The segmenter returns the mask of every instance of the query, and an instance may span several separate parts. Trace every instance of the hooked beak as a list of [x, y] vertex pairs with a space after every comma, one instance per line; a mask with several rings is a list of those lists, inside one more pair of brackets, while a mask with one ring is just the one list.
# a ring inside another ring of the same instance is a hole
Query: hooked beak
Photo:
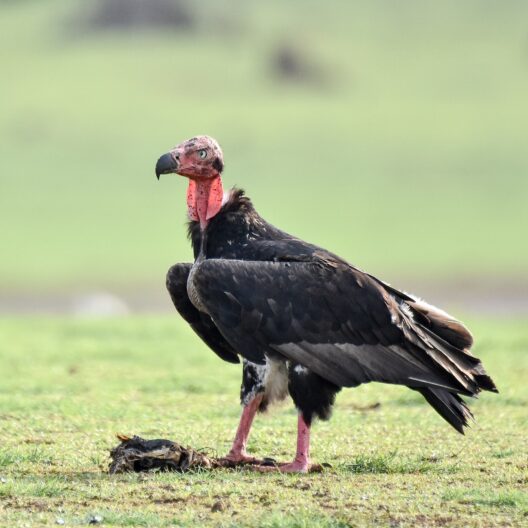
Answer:
[[162, 174], [174, 173], [178, 171], [179, 163], [178, 156], [175, 156], [170, 152], [163, 155], [158, 159], [155, 170], [158, 180]]

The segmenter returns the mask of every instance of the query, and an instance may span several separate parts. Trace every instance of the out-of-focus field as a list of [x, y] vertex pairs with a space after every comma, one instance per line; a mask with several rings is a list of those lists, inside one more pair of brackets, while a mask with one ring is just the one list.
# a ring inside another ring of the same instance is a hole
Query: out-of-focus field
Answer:
[[[483, 320], [470, 324], [477, 337], [476, 354], [481, 357], [502, 393], [485, 394], [471, 405], [478, 421], [464, 437], [453, 431], [419, 396], [405, 388], [376, 384], [340, 393], [332, 420], [314, 426], [312, 457], [317, 461], [333, 464], [325, 473], [301, 476], [260, 474], [244, 471], [220, 471], [209, 473], [107, 476], [108, 450], [116, 443], [115, 432], [170, 438], [220, 455], [227, 451], [238, 421], [239, 367], [224, 363], [196, 339], [184, 322], [174, 317], [143, 318], [108, 321], [31, 320], [31, 332], [25, 320], [5, 320], [0, 323], [0, 373], [0, 516], [5, 527], [42, 526], [64, 521], [66, 526], [85, 525], [92, 516], [101, 516], [105, 526], [260, 526], [264, 527], [425, 526], [526, 526], [528, 515], [526, 434], [528, 329], [523, 323], [494, 323]], [[250, 443], [251, 453], [287, 461], [294, 453], [296, 415], [291, 402], [256, 420]], [[379, 401], [378, 410], [360, 411]], [[220, 501], [224, 511], [210, 511]]]
[[[291, 232], [332, 249], [363, 268], [383, 276], [448, 277], [525, 276], [528, 259], [525, 229], [528, 224], [528, 158], [525, 151], [528, 128], [528, 5], [524, 2], [380, 2], [374, 3], [320, 2], [187, 2], [196, 23], [190, 30], [165, 28], [133, 31], [88, 30], [80, 21], [92, 4], [61, 0], [25, 1], [0, 4], [0, 47], [3, 67], [0, 88], [0, 220], [1, 229], [0, 289], [5, 292], [44, 292], [85, 288], [140, 287], [161, 284], [168, 265], [191, 256], [184, 236], [185, 182], [174, 175], [155, 182], [153, 167], [158, 156], [177, 142], [201, 132], [216, 136], [225, 148], [225, 186], [244, 186], [265, 218]], [[301, 73], [280, 75], [281, 50], [291, 51]]]

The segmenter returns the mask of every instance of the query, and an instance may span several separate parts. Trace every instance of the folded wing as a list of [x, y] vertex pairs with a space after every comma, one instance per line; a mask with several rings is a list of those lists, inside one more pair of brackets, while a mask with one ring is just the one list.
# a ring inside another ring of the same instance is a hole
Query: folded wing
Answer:
[[214, 323], [233, 348], [252, 361], [261, 360], [263, 351], [269, 354], [277, 354], [301, 364], [329, 381], [341, 386], [353, 386], [372, 381], [406, 385], [422, 392], [429, 389], [474, 395], [482, 389], [496, 390], [477, 359], [456, 345], [469, 342], [467, 337], [448, 341], [449, 332], [456, 332], [456, 325], [451, 324], [444, 334], [434, 331], [441, 325], [436, 312], [429, 322], [413, 298], [386, 287], [375, 279], [342, 262], [324, 259], [307, 262], [274, 262], [210, 259], [201, 264], [195, 275], [195, 285], [202, 301]]

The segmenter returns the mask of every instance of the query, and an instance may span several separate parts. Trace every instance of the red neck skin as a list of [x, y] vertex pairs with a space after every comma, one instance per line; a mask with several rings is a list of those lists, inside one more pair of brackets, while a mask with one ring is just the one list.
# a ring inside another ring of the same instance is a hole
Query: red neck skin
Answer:
[[190, 220], [199, 221], [201, 230], [205, 230], [209, 220], [215, 216], [220, 210], [222, 206], [223, 196], [223, 190], [221, 178], [218, 176], [211, 179], [190, 179], [187, 194], [187, 199], [188, 213]]

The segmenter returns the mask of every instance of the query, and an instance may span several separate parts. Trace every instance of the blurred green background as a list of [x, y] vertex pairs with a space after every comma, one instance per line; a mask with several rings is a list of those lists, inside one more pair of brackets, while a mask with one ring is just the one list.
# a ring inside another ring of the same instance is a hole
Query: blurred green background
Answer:
[[155, 180], [154, 165], [159, 155], [191, 135], [210, 134], [224, 147], [226, 166], [224, 185], [244, 187], [264, 217], [289, 232], [333, 250], [360, 267], [408, 289], [426, 282], [455, 285], [470, 282], [485, 290], [497, 283], [515, 292], [527, 288], [528, 240], [528, 3], [521, 1], [375, 1], [371, 2], [259, 1], [111, 0], [87, 2], [68, 0], [0, 0], [0, 222], [1, 228], [0, 297], [69, 295], [97, 289], [133, 296], [164, 296], [164, 273], [173, 262], [192, 259], [185, 233], [185, 181], [177, 176]]

